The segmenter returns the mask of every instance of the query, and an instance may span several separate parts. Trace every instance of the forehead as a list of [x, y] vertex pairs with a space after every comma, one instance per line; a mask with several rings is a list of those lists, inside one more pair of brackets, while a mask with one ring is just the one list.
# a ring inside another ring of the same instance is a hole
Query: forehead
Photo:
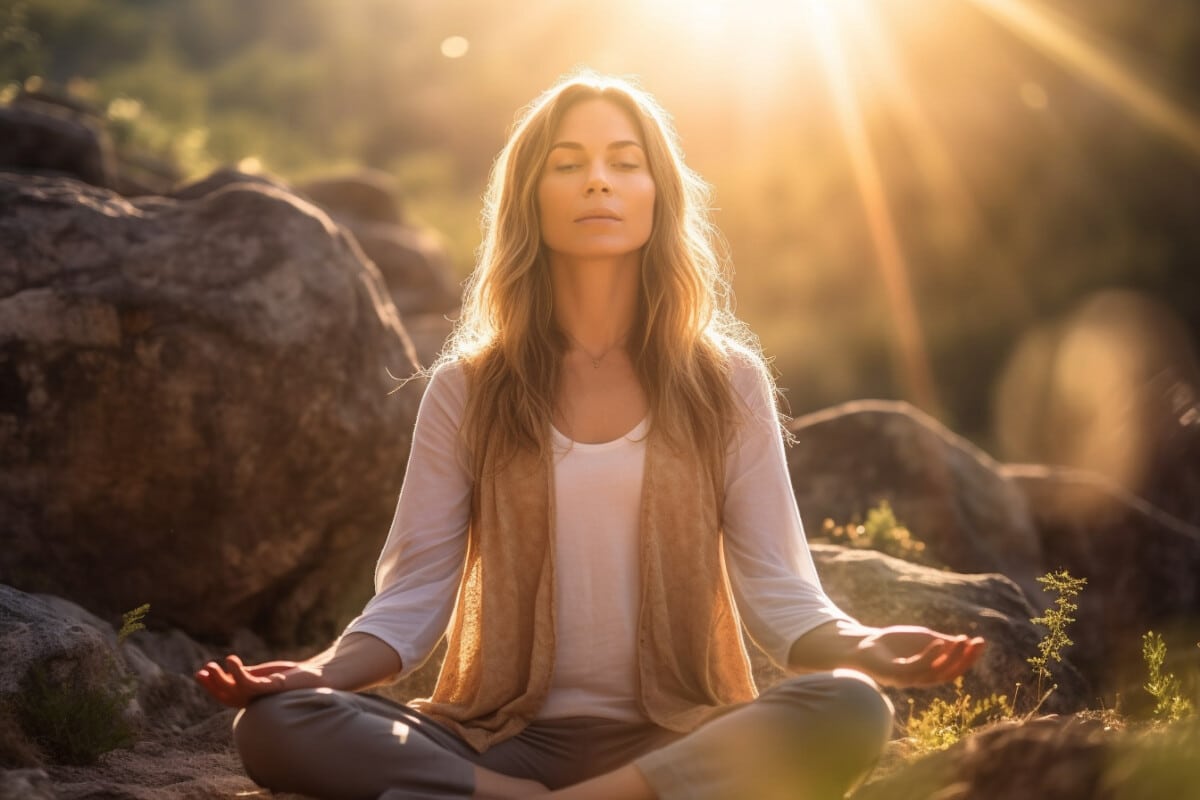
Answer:
[[565, 112], [554, 133], [553, 143], [572, 142], [604, 146], [614, 141], [632, 141], [642, 143], [642, 137], [638, 126], [632, 117], [624, 108], [610, 100], [599, 98], [592, 98], [575, 103]]

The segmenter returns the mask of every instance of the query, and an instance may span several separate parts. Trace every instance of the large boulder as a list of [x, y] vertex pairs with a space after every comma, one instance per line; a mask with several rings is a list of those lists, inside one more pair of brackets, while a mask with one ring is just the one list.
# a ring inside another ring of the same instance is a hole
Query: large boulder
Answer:
[[968, 573], [1004, 573], [1033, 597], [1041, 597], [1035, 578], [1045, 569], [1037, 530], [1023, 494], [989, 456], [924, 413], [903, 402], [856, 401], [797, 418], [788, 425], [797, 443], [788, 451], [788, 464], [799, 508], [809, 532], [819, 531], [825, 518], [844, 523], [886, 500], [897, 516], [927, 546], [930, 555], [953, 570]]
[[1071, 659], [1105, 695], [1136, 699], [1145, 674], [1140, 638], [1150, 628], [1166, 636], [1169, 652], [1187, 654], [1200, 637], [1200, 529], [1175, 519], [1098, 474], [1074, 469], [1014, 464], [1002, 470], [1026, 495], [1041, 536], [1047, 561], [1089, 582], [1077, 599], [1079, 609], [1072, 635], [1076, 643]]
[[1, 581], [25, 590], [59, 594], [108, 617], [149, 601], [160, 621], [200, 635], [225, 638], [248, 626], [276, 641], [325, 638], [355, 613], [371, 592], [371, 570], [391, 518], [410, 441], [419, 384], [396, 392], [394, 379], [414, 370], [413, 352], [379, 274], [353, 241], [319, 209], [278, 188], [234, 183], [189, 201], [152, 197], [130, 200], [72, 180], [0, 174], [0, 453]]

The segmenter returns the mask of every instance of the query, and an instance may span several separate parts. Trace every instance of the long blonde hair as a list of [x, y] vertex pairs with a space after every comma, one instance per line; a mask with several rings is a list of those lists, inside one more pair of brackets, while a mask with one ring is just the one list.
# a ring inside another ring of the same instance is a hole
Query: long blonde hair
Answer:
[[537, 186], [556, 131], [565, 113], [579, 101], [600, 98], [624, 110], [640, 129], [656, 194], [652, 232], [643, 252], [637, 315], [627, 348], [649, 402], [653, 435], [664, 435], [675, 447], [695, 446], [714, 476], [722, 474], [725, 447], [737, 416], [729, 376], [731, 355], [736, 351], [749, 356], [771, 382], [755, 338], [731, 313], [725, 264], [718, 254], [719, 238], [709, 216], [709, 186], [683, 163], [680, 146], [667, 114], [650, 95], [626, 80], [585, 72], [566, 76], [523, 110], [494, 166], [484, 198], [482, 243], [476, 268], [468, 281], [461, 316], [437, 363], [462, 361], [470, 383], [463, 432], [479, 480], [484, 447], [499, 444], [501, 454], [528, 447], [544, 453], [566, 341], [553, 322], [551, 282], [537, 208]]

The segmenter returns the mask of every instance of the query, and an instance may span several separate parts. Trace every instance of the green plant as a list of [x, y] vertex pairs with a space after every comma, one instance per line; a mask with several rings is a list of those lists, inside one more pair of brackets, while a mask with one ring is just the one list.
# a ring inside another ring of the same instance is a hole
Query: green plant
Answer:
[[914, 712], [914, 701], [909, 699], [909, 716], [905, 727], [914, 756], [945, 749], [956, 743], [974, 727], [986, 723], [1009, 719], [1014, 715], [1012, 705], [1006, 696], [993, 694], [985, 698], [975, 699], [963, 690], [963, 680], [961, 676], [955, 680], [955, 697], [949, 702], [936, 697], [926, 709], [918, 714]]
[[883, 500], [877, 507], [868, 511], [866, 520], [860, 524], [837, 525], [830, 519], [824, 520], [823, 533], [833, 543], [860, 549], [874, 549], [889, 555], [916, 563], [929, 564], [933, 563], [926, 553], [926, 544], [914, 537], [907, 527], [897, 520], [888, 500]]
[[[955, 679], [955, 697], [949, 702], [936, 697], [921, 713], [915, 712], [913, 700], [909, 699], [909, 715], [905, 726], [914, 756], [946, 748], [957, 742], [973, 728], [981, 724], [1014, 718], [1016, 699], [1022, 685], [1017, 683], [1011, 700], [1004, 695], [994, 694], [978, 700], [963, 692], [963, 678]], [[1050, 662], [1061, 662], [1063, 649], [1073, 644], [1066, 631], [1069, 624], [1075, 621], [1072, 615], [1078, 608], [1073, 600], [1086, 584], [1086, 579], [1074, 579], [1065, 569], [1039, 577], [1038, 582], [1057, 595], [1054, 605], [1042, 615], [1031, 619], [1032, 623], [1046, 627], [1048, 633], [1038, 642], [1038, 655], [1026, 659], [1033, 669], [1037, 682], [1037, 703], [1027, 716], [1031, 716], [1057, 686], [1052, 686], [1043, 694], [1043, 681], [1053, 679]]]
[[145, 629], [143, 621], [150, 609], [150, 605], [148, 603], [126, 612], [122, 616], [122, 624], [117, 634], [118, 645], [122, 644], [126, 638], [136, 632]]
[[1192, 714], [1194, 707], [1190, 700], [1182, 695], [1179, 681], [1172, 672], [1163, 674], [1162, 668], [1166, 658], [1166, 644], [1160, 635], [1151, 630], [1144, 634], [1142, 640], [1142, 651], [1148, 674], [1148, 680], [1143, 688], [1157, 700], [1153, 715], [1158, 719], [1169, 723], [1181, 720]]
[[37, 745], [57, 763], [87, 765], [94, 763], [100, 755], [113, 749], [130, 746], [136, 737], [134, 729], [123, 713], [130, 698], [129, 686], [112, 689], [88, 682], [76, 675], [68, 676], [67, 682], [55, 680], [47, 667], [35, 667], [27, 676], [13, 705], [20, 726]]
[[1033, 670], [1036, 682], [1037, 709], [1058, 686], [1053, 683], [1043, 695], [1043, 682], [1053, 680], [1049, 662], [1062, 663], [1062, 649], [1074, 644], [1066, 632], [1068, 626], [1076, 620], [1072, 615], [1079, 607], [1073, 600], [1087, 583], [1086, 578], [1073, 578], [1067, 570], [1060, 570], [1036, 578], [1047, 590], [1055, 592], [1057, 596], [1053, 606], [1042, 615], [1031, 619], [1032, 624], [1044, 626], [1048, 631], [1038, 644], [1038, 654], [1027, 659]]

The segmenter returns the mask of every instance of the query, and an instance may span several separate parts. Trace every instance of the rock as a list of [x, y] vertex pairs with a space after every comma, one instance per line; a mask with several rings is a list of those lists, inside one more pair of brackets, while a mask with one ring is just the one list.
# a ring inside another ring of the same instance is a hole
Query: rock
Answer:
[[340, 219], [348, 218], [370, 223], [399, 224], [405, 222], [395, 179], [389, 174], [376, 170], [362, 170], [352, 174], [332, 176], [300, 184], [297, 188], [298, 192]]
[[0, 170], [68, 175], [98, 187], [115, 187], [116, 167], [112, 144], [102, 126], [86, 115], [76, 113], [52, 104], [28, 100], [20, 105], [0, 106]]
[[248, 626], [275, 642], [326, 640], [360, 609], [372, 590], [371, 571], [391, 519], [406, 459], [420, 384], [393, 393], [394, 379], [414, 370], [413, 352], [376, 268], [362, 259], [355, 244], [317, 208], [277, 188], [234, 183], [190, 201], [150, 197], [131, 200], [67, 179], [0, 175], [0, 451], [6, 455], [0, 466], [0, 580], [22, 589], [65, 596], [108, 618], [150, 602], [159, 624], [218, 639]]
[[139, 152], [124, 152], [118, 149], [117, 156], [118, 167], [116, 189], [119, 193], [128, 197], [148, 195], [168, 195], [179, 182], [182, 177], [177, 167], [164, 159]]
[[361, 222], [354, 220], [342, 220], [362, 247], [364, 254], [375, 263], [386, 281], [392, 300], [403, 316], [413, 313], [443, 313], [461, 306], [461, 290], [454, 278], [449, 258], [440, 240], [434, 233], [414, 227]]
[[1046, 717], [1024, 723], [1006, 722], [976, 733], [948, 749], [926, 757], [869, 782], [851, 795], [852, 800], [1008, 800], [1012, 798], [1037, 798], [1041, 800], [1171, 800], [1195, 796], [1200, 780], [1200, 762], [1194, 757], [1200, 744], [1200, 720], [1194, 719], [1167, 729], [1119, 730], [1093, 718], [1082, 716]]
[[18, 770], [0, 770], [0, 800], [57, 800], [57, 796], [46, 772], [39, 769], [20, 769]]
[[841, 524], [887, 500], [900, 521], [925, 543], [931, 556], [954, 570], [967, 573], [1005, 573], [1033, 598], [1042, 595], [1035, 578], [1044, 571], [1040, 540], [1023, 494], [990, 457], [922, 412], [903, 402], [857, 401], [795, 419], [788, 425], [797, 442], [788, 451], [788, 464], [798, 504], [807, 530], [815, 534], [827, 517]]
[[1106, 738], [1103, 723], [1074, 718], [1049, 717], [1023, 724], [1012, 722], [1002, 723], [970, 736], [947, 750], [930, 755], [884, 779], [871, 782], [852, 795], [854, 800], [878, 800], [896, 798], [911, 800], [994, 800], [1026, 797], [1041, 800], [1091, 800], [1099, 797], [1095, 792], [1106, 755]]
[[1079, 609], [1072, 636], [1076, 643], [1070, 658], [1102, 692], [1134, 700], [1145, 695], [1139, 688], [1146, 675], [1141, 653], [1141, 635], [1151, 628], [1165, 635], [1169, 652], [1186, 653], [1200, 637], [1200, 529], [1179, 521], [1095, 473], [1072, 469], [1013, 465], [1003, 470], [1025, 494], [1042, 537], [1047, 562], [1089, 581], [1078, 598]]
[[[3, 766], [38, 766], [37, 762], [13, 763], [18, 758], [36, 759], [42, 754], [54, 760], [87, 763], [102, 751], [131, 742], [134, 731], [144, 720], [135, 699], [134, 682], [104, 632], [73, 615], [64, 615], [48, 602], [0, 584], [0, 666], [0, 705], [7, 713]], [[20, 738], [29, 743], [22, 749]]]
[[[399, 206], [389, 177], [381, 173], [371, 173], [368, 178], [333, 178], [303, 185], [302, 193], [330, 214], [333, 219], [351, 233], [365, 256], [378, 267], [383, 276], [393, 303], [406, 319], [411, 314], [445, 313], [458, 307], [461, 302], [461, 290], [453, 276], [453, 272], [446, 250], [435, 233], [399, 222]], [[177, 188], [170, 196], [179, 199], [196, 199], [231, 184], [248, 182], [273, 186], [284, 191], [291, 191], [281, 182], [268, 176], [245, 173], [224, 167], [199, 181]]]
[[381, 270], [396, 308], [405, 316], [411, 313], [444, 313], [461, 305], [461, 290], [454, 278], [448, 254], [435, 232], [405, 223], [395, 180], [389, 174], [375, 170], [365, 170], [353, 174], [329, 177], [301, 184], [296, 190], [324, 209], [355, 236], [366, 256]]
[[10, 104], [16, 107], [31, 107], [35, 109], [45, 109], [49, 106], [51, 111], [86, 117], [98, 123], [103, 122], [104, 112], [100, 107], [89, 101], [70, 93], [61, 86], [47, 85], [43, 83], [37, 88], [32, 88], [28, 85], [21, 86]]
[[215, 170], [206, 177], [177, 187], [170, 192], [169, 196], [177, 200], [193, 200], [206, 196], [231, 185], [247, 183], [276, 189], [282, 192], [290, 192], [289, 188], [281, 181], [270, 176], [258, 173], [246, 173], [231, 167], [222, 167]]
[[[1025, 659], [1036, 654], [1043, 631], [1029, 621], [1037, 614], [1018, 587], [1005, 576], [996, 574], [960, 574], [917, 565], [870, 550], [856, 550], [833, 545], [812, 544], [812, 553], [825, 590], [840, 607], [866, 625], [916, 624], [949, 633], [983, 636], [989, 644], [982, 658], [965, 677], [963, 690], [978, 699], [998, 694], [1012, 700], [1018, 683], [1022, 687], [1015, 700], [1018, 710], [1029, 708], [1034, 701], [1031, 667]], [[1043, 711], [1075, 711], [1087, 707], [1093, 697], [1084, 678], [1068, 660], [1054, 669], [1058, 688], [1046, 701]], [[909, 699], [919, 711], [935, 696], [948, 700], [955, 694], [953, 685], [901, 690], [888, 689], [900, 720], [907, 719]]]

